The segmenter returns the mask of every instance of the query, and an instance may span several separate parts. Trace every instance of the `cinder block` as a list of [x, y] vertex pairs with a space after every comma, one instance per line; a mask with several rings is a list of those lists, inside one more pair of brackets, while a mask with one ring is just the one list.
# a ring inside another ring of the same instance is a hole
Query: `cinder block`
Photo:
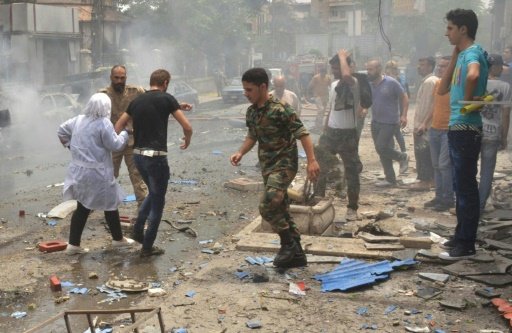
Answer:
[[230, 188], [242, 191], [259, 191], [263, 190], [263, 182], [261, 181], [257, 181], [247, 178], [237, 178], [224, 183], [224, 187], [229, 188]]
[[400, 244], [407, 248], [431, 249], [432, 240], [428, 237], [400, 237]]

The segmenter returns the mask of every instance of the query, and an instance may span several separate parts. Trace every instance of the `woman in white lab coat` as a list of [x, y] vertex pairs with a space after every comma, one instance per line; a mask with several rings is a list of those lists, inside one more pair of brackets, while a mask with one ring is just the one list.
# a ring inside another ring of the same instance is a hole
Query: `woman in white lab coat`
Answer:
[[110, 98], [104, 93], [96, 93], [90, 98], [81, 115], [75, 117], [61, 124], [57, 133], [62, 144], [70, 149], [72, 160], [69, 165], [65, 180], [63, 193], [65, 200], [77, 200], [77, 208], [72, 217], [68, 246], [66, 250], [67, 254], [77, 254], [87, 252], [87, 250], [80, 247], [80, 241], [88, 216], [92, 210], [99, 210], [104, 211], [105, 217], [113, 238], [112, 247], [130, 246], [134, 241], [123, 236], [121, 228], [118, 207], [123, 199], [123, 193], [114, 176], [111, 152], [123, 150], [128, 141], [128, 133], [124, 131], [117, 135], [110, 120], [111, 108]]

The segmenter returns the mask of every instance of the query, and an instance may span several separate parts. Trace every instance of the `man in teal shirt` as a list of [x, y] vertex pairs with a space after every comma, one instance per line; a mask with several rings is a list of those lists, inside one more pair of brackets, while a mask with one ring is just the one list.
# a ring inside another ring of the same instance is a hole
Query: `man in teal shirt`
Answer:
[[451, 113], [449, 123], [448, 140], [451, 160], [452, 162], [454, 191], [456, 195], [456, 201], [457, 223], [454, 236], [442, 246], [449, 251], [441, 253], [439, 257], [446, 260], [457, 260], [469, 258], [475, 256], [475, 242], [480, 213], [478, 185], [476, 180], [478, 159], [480, 151], [482, 136], [482, 120], [479, 112], [473, 112], [464, 114], [460, 112], [464, 105], [460, 101], [479, 100], [485, 94], [487, 81], [488, 71], [487, 53], [475, 41], [478, 24], [477, 16], [472, 10], [456, 9], [448, 12], [446, 16], [447, 26], [445, 34], [454, 48], [450, 64], [442, 79], [438, 93], [442, 95], [450, 92]]

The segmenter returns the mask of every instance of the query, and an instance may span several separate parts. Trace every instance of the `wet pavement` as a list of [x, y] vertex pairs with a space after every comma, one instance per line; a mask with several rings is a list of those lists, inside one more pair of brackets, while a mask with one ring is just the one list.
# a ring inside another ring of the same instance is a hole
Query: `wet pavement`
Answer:
[[[199, 235], [195, 239], [162, 223], [156, 245], [166, 249], [165, 255], [149, 259], [140, 259], [137, 249], [115, 250], [109, 248], [109, 235], [105, 229], [101, 212], [94, 212], [89, 219], [82, 237], [82, 246], [92, 248], [89, 253], [76, 257], [68, 257], [61, 253], [44, 254], [36, 250], [38, 241], [59, 239], [66, 241], [69, 230], [69, 216], [62, 220], [56, 219], [56, 226], [48, 226], [49, 219], [36, 217], [38, 213], [45, 213], [62, 201], [62, 186], [51, 186], [62, 183], [70, 157], [68, 151], [61, 146], [56, 136], [57, 123], [41, 123], [35, 128], [27, 124], [14, 121], [12, 126], [1, 130], [0, 153], [3, 157], [0, 168], [0, 216], [3, 220], [0, 238], [0, 257], [11, 257], [21, 259], [12, 263], [12, 268], [26, 271], [30, 278], [26, 283], [19, 283], [18, 287], [0, 289], [0, 326], [2, 331], [28, 329], [65, 309], [102, 308], [127, 308], [135, 305], [143, 295], [134, 293], [112, 304], [103, 301], [108, 296], [98, 292], [96, 288], [112, 277], [128, 277], [142, 281], [160, 283], [170, 276], [200, 269], [192, 266], [191, 261], [201, 255], [201, 240], [217, 240], [242, 223], [254, 217], [256, 204], [255, 198], [234, 192], [221, 195], [223, 182], [237, 176], [239, 169], [229, 165], [229, 155], [238, 149], [245, 135], [245, 129], [233, 129], [226, 119], [242, 117], [248, 105], [226, 105], [214, 98], [203, 104], [194, 112], [188, 115], [195, 127], [191, 146], [185, 152], [178, 149], [182, 132], [174, 121], [170, 120], [168, 139], [172, 183], [168, 189], [164, 218], [174, 221], [192, 221], [190, 225]], [[87, 294], [70, 294], [70, 299], [62, 304], [56, 304], [54, 299], [68, 293], [71, 288], [63, 288], [63, 292], [51, 292], [49, 286], [49, 274], [55, 274], [63, 281], [69, 281], [82, 288], [88, 288]], [[248, 154], [244, 160], [243, 172], [245, 176], [249, 175], [260, 176], [256, 167], [256, 154]], [[120, 183], [127, 194], [133, 193], [124, 165], [121, 170]], [[120, 208], [121, 215], [135, 216], [136, 203], [125, 203]], [[9, 318], [14, 311], [27, 311], [29, 316], [19, 319]], [[85, 322], [80, 319], [73, 319], [74, 326], [83, 328]], [[99, 279], [89, 279], [89, 272], [96, 272]], [[64, 329], [63, 322], [57, 325], [57, 331]], [[33, 304], [34, 311], [27, 310], [29, 304]], [[21, 209], [26, 213], [23, 217], [18, 216]], [[196, 180], [191, 185], [183, 180]], [[209, 256], [204, 255], [206, 265]]]

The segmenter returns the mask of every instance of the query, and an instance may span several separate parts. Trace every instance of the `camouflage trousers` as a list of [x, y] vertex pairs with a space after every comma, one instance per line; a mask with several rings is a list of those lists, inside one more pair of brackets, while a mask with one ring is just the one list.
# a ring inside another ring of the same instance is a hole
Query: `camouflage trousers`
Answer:
[[293, 233], [299, 235], [298, 229], [289, 212], [289, 208], [290, 204], [287, 192], [289, 186], [295, 177], [297, 171], [295, 170], [286, 169], [273, 172], [263, 175], [263, 179], [265, 188], [260, 200], [259, 209], [262, 218], [270, 224], [275, 232], [279, 233], [281, 231], [288, 229]]
[[320, 137], [318, 145], [315, 148], [315, 155], [320, 166], [320, 174], [315, 186], [315, 194], [325, 195], [325, 190], [327, 179], [327, 175], [337, 159], [334, 155], [339, 154], [343, 162], [344, 168], [344, 175], [347, 184], [348, 208], [358, 210], [358, 205], [360, 189], [360, 180], [359, 175], [362, 171], [363, 166], [360, 160], [358, 152], [358, 137], [356, 129], [335, 129], [328, 127]]

